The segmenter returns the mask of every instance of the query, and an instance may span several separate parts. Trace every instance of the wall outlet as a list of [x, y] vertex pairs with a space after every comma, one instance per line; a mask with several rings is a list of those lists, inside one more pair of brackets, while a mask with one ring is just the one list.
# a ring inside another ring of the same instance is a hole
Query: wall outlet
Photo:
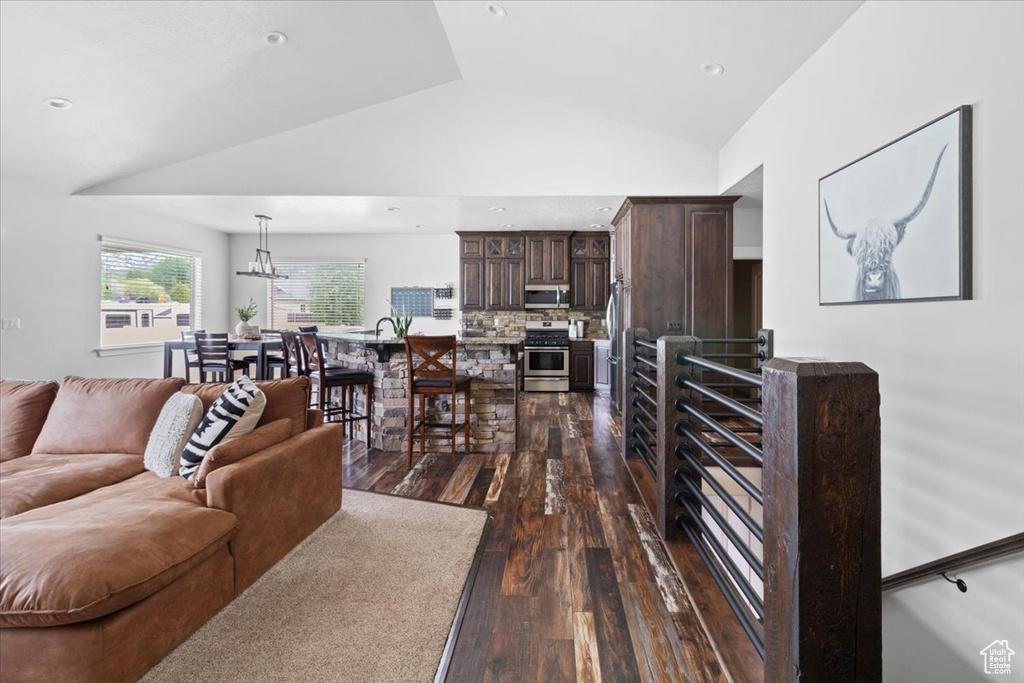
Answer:
[[2, 330], [17, 330], [21, 328], [21, 323], [20, 318], [2, 318]]
[[668, 331], [682, 331], [682, 321], [677, 320], [673, 321], [671, 320], [666, 323]]

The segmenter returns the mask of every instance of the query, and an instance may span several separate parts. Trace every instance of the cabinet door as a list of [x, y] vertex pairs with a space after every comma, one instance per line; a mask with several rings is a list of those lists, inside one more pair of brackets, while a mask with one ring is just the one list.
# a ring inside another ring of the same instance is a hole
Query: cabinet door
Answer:
[[485, 281], [485, 306], [487, 310], [504, 310], [505, 306], [505, 301], [503, 295], [504, 289], [503, 287], [504, 261], [500, 259], [488, 259], [485, 262], [486, 283]]
[[589, 390], [593, 388], [594, 382], [594, 348], [592, 342], [572, 342], [570, 349], [570, 388], [577, 390]]
[[603, 309], [607, 306], [610, 286], [610, 267], [608, 259], [590, 259], [587, 263], [587, 273], [585, 278], [588, 288], [585, 306], [592, 309]]
[[572, 261], [571, 266], [570, 297], [570, 304], [571, 308], [578, 308], [582, 309], [587, 307], [589, 289], [588, 280], [590, 276], [589, 269], [589, 262], [585, 259], [577, 259]]
[[517, 234], [509, 234], [505, 239], [505, 256], [511, 258], [521, 258], [524, 256], [525, 242], [524, 236]]
[[610, 235], [606, 233], [599, 233], [589, 236], [588, 244], [588, 254], [590, 258], [610, 258]]
[[461, 264], [461, 309], [464, 311], [483, 310], [485, 304], [484, 293], [484, 259], [462, 259]]
[[523, 259], [510, 259], [505, 262], [503, 269], [504, 277], [502, 285], [503, 289], [503, 301], [506, 309], [515, 310], [524, 309], [524, 283], [523, 279], [524, 263]]
[[484, 258], [484, 238], [481, 236], [462, 236], [460, 239], [460, 258]]
[[595, 386], [610, 385], [610, 365], [609, 361], [610, 353], [610, 343], [595, 343], [594, 364], [594, 382]]
[[525, 284], [535, 285], [548, 283], [546, 270], [547, 260], [546, 238], [539, 236], [535, 236], [531, 235], [526, 238], [526, 246], [525, 263], [526, 269], [525, 280]]
[[547, 282], [551, 284], [568, 284], [570, 280], [569, 238], [566, 234], [562, 236], [552, 237], [547, 240], [546, 268]]
[[575, 259], [578, 258], [585, 258], [589, 257], [589, 248], [588, 237], [582, 233], [578, 233], [571, 238], [571, 257]]

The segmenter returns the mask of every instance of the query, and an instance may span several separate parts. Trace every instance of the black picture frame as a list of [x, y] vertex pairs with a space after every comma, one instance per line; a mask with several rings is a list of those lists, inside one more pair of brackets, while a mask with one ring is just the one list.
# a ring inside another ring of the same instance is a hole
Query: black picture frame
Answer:
[[[973, 119], [972, 105], [962, 105], [820, 178], [818, 185], [818, 289], [820, 306], [931, 301], [969, 300], [973, 297], [972, 197]], [[848, 295], [843, 296], [844, 278], [850, 278]], [[953, 170], [946, 160], [957, 162]], [[956, 151], [947, 155], [950, 144]]]

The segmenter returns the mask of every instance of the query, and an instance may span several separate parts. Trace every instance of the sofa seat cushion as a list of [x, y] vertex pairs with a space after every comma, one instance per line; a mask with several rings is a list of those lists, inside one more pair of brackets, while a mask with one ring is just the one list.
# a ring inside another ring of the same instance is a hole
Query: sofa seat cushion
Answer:
[[130, 479], [143, 471], [144, 467], [142, 456], [121, 453], [70, 454], [36, 454], [0, 463], [0, 520], [34, 509], [74, 498], [98, 489]]
[[0, 380], [0, 462], [25, 456], [31, 453], [34, 444], [42, 428], [58, 390], [58, 383], [49, 381], [35, 382], [24, 382]]
[[33, 448], [33, 453], [133, 453], [141, 456], [144, 452], [151, 432], [162, 408], [169, 398], [184, 385], [183, 378], [151, 379], [86, 379], [79, 377], [67, 377], [63, 382], [47, 418]]
[[[309, 407], [310, 393], [310, 380], [304, 376], [286, 379], [261, 381], [255, 382], [256, 387], [265, 394], [266, 406], [256, 426], [262, 426], [283, 418], [291, 419], [292, 429], [292, 437], [306, 430], [306, 412]], [[196, 394], [202, 401], [207, 412], [229, 385], [222, 383], [186, 384], [182, 389], [183, 393]]]
[[179, 477], [161, 478], [149, 471], [129, 480], [65, 501], [0, 521], [0, 628], [53, 626], [95, 619], [136, 603], [158, 591], [191, 570], [227, 544], [234, 534], [238, 521], [232, 513], [206, 507], [205, 493]]

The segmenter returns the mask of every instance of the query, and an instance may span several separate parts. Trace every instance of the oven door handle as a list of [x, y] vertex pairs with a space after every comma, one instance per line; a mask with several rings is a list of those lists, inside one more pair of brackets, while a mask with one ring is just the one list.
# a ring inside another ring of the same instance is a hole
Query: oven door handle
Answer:
[[570, 349], [567, 347], [538, 347], [524, 346], [524, 351], [541, 351], [562, 352], [566, 352]]

